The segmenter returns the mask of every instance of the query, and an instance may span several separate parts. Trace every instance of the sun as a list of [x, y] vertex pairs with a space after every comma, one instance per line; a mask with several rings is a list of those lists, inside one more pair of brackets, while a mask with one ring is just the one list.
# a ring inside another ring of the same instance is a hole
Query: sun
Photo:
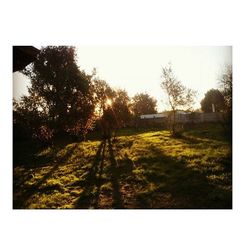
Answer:
[[106, 101], [107, 106], [111, 106], [112, 104], [112, 100], [108, 98]]

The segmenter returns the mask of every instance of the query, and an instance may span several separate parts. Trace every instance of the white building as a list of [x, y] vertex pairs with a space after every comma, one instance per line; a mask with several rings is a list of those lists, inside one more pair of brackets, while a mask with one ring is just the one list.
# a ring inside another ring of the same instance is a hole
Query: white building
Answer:
[[163, 118], [168, 116], [165, 114], [145, 114], [147, 115], [142, 115], [141, 114], [140, 119], [148, 119]]

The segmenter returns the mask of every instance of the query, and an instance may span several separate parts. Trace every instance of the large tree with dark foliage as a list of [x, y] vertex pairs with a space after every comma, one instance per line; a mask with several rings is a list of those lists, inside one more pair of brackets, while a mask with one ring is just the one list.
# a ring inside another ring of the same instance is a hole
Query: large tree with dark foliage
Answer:
[[74, 47], [60, 46], [49, 46], [41, 49], [36, 61], [27, 69], [23, 72], [31, 78], [31, 87], [29, 91], [32, 95], [40, 97], [46, 105], [47, 109], [47, 115], [49, 127], [57, 134], [60, 135], [67, 133], [75, 135], [82, 135], [86, 134], [87, 130], [91, 129], [95, 105], [92, 93], [91, 75], [84, 74], [86, 73], [80, 70], [76, 61], [76, 52]]
[[18, 103], [15, 99], [13, 105], [13, 128], [14, 138], [18, 140], [19, 139], [23, 139], [30, 138], [38, 140], [41, 142], [47, 142], [51, 140], [53, 135], [53, 131], [48, 125], [48, 109], [46, 104], [43, 99], [39, 96], [34, 94], [34, 92], [30, 92], [29, 96], [23, 96]]
[[156, 108], [157, 103], [156, 99], [145, 93], [139, 93], [141, 94], [136, 94], [132, 99], [132, 105], [131, 107], [134, 114], [137, 117], [144, 114], [152, 114], [157, 113], [157, 109]]
[[[93, 94], [95, 102], [96, 107], [96, 111], [99, 118], [103, 115], [106, 108], [112, 104], [112, 101], [115, 95], [115, 91], [111, 88], [107, 82], [96, 77], [93, 80]], [[96, 74], [95, 72], [94, 75]]]
[[[119, 128], [127, 126], [129, 124], [131, 117], [131, 113], [129, 109], [130, 99], [126, 91], [121, 89], [115, 90], [112, 88], [110, 86], [106, 81], [102, 80], [97, 77], [93, 78], [93, 83], [94, 89], [93, 87], [94, 96], [96, 107], [95, 111], [96, 111], [103, 133], [105, 132], [105, 128], [109, 124], [112, 128], [112, 130], [116, 130]], [[110, 123], [111, 119], [113, 121]], [[112, 119], [109, 118], [112, 117]]]
[[224, 110], [225, 108], [225, 101], [223, 96], [221, 92], [217, 89], [212, 89], [208, 91], [207, 91], [205, 95], [204, 99], [202, 99], [201, 104], [201, 110], [205, 112], [213, 112], [212, 108], [212, 104], [213, 104], [216, 112], [219, 112]]
[[112, 107], [113, 111], [119, 127], [125, 127], [129, 124], [131, 120], [130, 103], [130, 99], [126, 91], [121, 89], [118, 89], [115, 93], [115, 97], [113, 98]]

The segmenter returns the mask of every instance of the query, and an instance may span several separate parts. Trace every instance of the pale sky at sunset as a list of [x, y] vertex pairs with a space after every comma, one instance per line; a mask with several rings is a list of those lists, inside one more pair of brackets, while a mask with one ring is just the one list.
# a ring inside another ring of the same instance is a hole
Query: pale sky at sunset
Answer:
[[[218, 76], [221, 72], [225, 64], [232, 64], [232, 47], [228, 46], [134, 46], [84, 46], [77, 47], [78, 65], [89, 74], [95, 66], [97, 73], [100, 78], [106, 81], [114, 88], [125, 88], [131, 97], [137, 93], [146, 92], [157, 99], [158, 107], [159, 112], [169, 107], [166, 104], [167, 97], [160, 86], [162, 72], [162, 68], [170, 62], [177, 77], [186, 87], [194, 89], [198, 92], [196, 102], [195, 108], [200, 108], [200, 102], [207, 90], [218, 87]], [[27, 94], [26, 87], [29, 80], [20, 73], [14, 73], [14, 97], [18, 98], [23, 94]]]

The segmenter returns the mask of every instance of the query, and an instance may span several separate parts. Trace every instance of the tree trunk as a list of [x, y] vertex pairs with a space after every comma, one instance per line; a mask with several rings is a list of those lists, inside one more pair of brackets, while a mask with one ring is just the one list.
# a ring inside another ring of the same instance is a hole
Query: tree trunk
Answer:
[[172, 133], [174, 136], [176, 132], [175, 127], [175, 110], [173, 110], [173, 120], [172, 129]]

